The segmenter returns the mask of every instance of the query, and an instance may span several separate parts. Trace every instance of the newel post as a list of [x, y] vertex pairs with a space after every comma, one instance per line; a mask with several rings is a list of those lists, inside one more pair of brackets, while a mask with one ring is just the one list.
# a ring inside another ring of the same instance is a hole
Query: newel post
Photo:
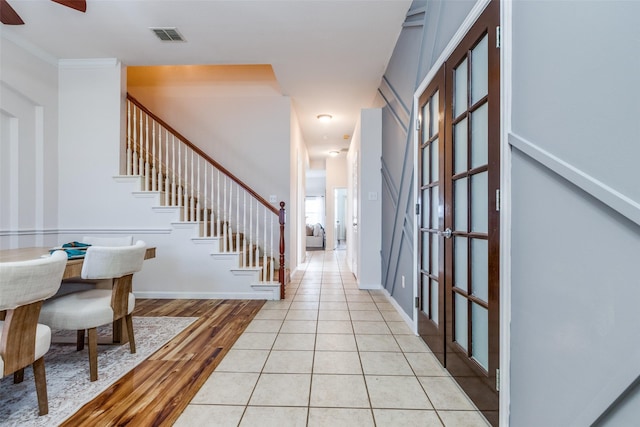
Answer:
[[279, 272], [280, 294], [280, 298], [283, 299], [285, 298], [285, 239], [284, 235], [285, 223], [285, 202], [281, 200], [280, 205], [279, 215], [280, 233], [279, 256]]

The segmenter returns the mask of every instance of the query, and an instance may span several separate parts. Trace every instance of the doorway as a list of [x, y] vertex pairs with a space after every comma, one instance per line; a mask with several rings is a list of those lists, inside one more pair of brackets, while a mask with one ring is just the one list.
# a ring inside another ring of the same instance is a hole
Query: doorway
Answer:
[[335, 241], [334, 248], [337, 250], [345, 250], [347, 243], [347, 188], [334, 188], [335, 224], [335, 228], [334, 237]]
[[419, 202], [421, 214], [418, 218], [418, 329], [421, 336], [442, 363], [493, 425], [498, 422], [499, 338], [499, 254], [500, 100], [499, 49], [496, 43], [499, 21], [499, 1], [490, 3], [427, 86], [419, 99], [420, 128], [418, 152]]

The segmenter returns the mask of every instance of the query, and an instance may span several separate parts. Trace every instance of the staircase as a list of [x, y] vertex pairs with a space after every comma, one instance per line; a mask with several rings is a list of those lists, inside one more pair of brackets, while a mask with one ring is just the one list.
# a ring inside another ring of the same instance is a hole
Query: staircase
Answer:
[[285, 273], [284, 202], [279, 203], [279, 209], [272, 205], [192, 143], [147, 109], [131, 96], [127, 94], [127, 138], [125, 175], [117, 178], [118, 182], [129, 183], [134, 197], [151, 200], [152, 211], [171, 215], [169, 221], [174, 230], [186, 230], [184, 239], [189, 239], [197, 246], [206, 246], [212, 262], [220, 265], [215, 268], [227, 270], [236, 277], [246, 277], [249, 285], [258, 295], [263, 290], [266, 299], [284, 298]]

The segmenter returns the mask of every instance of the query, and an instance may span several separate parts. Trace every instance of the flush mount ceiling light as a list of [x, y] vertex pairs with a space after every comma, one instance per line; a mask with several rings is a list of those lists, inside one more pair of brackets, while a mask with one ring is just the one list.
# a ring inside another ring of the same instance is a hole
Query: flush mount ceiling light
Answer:
[[330, 155], [335, 157], [336, 156], [340, 154], [340, 152], [336, 150], [332, 150], [334, 151], [330, 151], [329, 154]]
[[318, 120], [324, 123], [328, 123], [332, 118], [332, 116], [328, 114], [321, 114], [317, 116], [317, 118]]

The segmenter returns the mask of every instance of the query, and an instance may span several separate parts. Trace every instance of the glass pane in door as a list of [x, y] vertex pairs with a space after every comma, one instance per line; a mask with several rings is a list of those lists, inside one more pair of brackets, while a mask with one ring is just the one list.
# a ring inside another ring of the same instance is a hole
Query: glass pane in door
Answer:
[[420, 308], [425, 314], [429, 315], [429, 308], [430, 306], [428, 298], [429, 293], [429, 279], [428, 275], [424, 274], [422, 276], [422, 291], [421, 306]]
[[435, 229], [439, 227], [439, 186], [435, 186], [431, 188], [431, 208], [430, 206], [431, 212], [431, 228]]
[[439, 268], [438, 259], [438, 242], [439, 236], [435, 233], [431, 233], [431, 240], [432, 243], [431, 248], [431, 273], [437, 276]]
[[430, 284], [431, 288], [431, 303], [430, 301], [431, 320], [437, 325], [439, 322], [438, 314], [439, 292], [438, 282], [435, 280], [431, 280]]
[[460, 237], [456, 236], [454, 239], [454, 286], [466, 291], [468, 290], [467, 280], [468, 270], [468, 258], [467, 237]]
[[454, 181], [454, 230], [468, 232], [467, 198], [468, 196], [467, 187], [467, 178], [462, 178]]
[[471, 168], [475, 168], [487, 164], [488, 160], [488, 104], [485, 103], [471, 114]]
[[467, 58], [454, 70], [455, 87], [454, 85], [454, 118], [456, 118], [467, 109], [467, 81], [468, 73]]
[[467, 350], [468, 346], [468, 320], [467, 299], [463, 296], [456, 293], [454, 300], [455, 316], [454, 314], [455, 326], [454, 330], [455, 334], [454, 339], [463, 349]]
[[475, 303], [472, 303], [472, 357], [486, 370], [488, 370], [488, 311], [483, 307]]
[[471, 239], [471, 276], [472, 294], [476, 296], [484, 301], [488, 301], [488, 241], [483, 239]]
[[429, 266], [429, 252], [430, 254], [429, 248], [430, 234], [427, 232], [423, 232], [422, 235], [422, 270], [426, 271], [430, 271]]
[[471, 52], [471, 104], [473, 105], [488, 93], [488, 37], [486, 34]]
[[430, 175], [430, 149], [427, 145], [426, 147], [422, 148], [422, 170], [421, 185], [425, 185], [431, 182]]
[[429, 145], [430, 149], [430, 154], [431, 162], [430, 166], [431, 172], [431, 182], [438, 181], [439, 177], [439, 142], [437, 138]]
[[424, 188], [421, 193], [422, 197], [422, 210], [421, 214], [422, 218], [421, 226], [424, 228], [428, 228], [430, 224], [429, 222], [431, 210], [430, 209], [430, 197], [431, 197], [429, 188]]
[[431, 99], [430, 108], [430, 126], [429, 128], [430, 132], [429, 136], [431, 137], [438, 133], [439, 117], [439, 91], [436, 91]]
[[488, 229], [488, 172], [483, 172], [471, 176], [471, 231], [483, 233], [487, 233]]
[[430, 135], [430, 123], [431, 119], [430, 114], [430, 110], [429, 101], [422, 107], [422, 141], [425, 142], [429, 139]]
[[454, 173], [456, 174], [462, 172], [467, 171], [468, 167], [467, 162], [468, 150], [467, 119], [465, 118], [454, 126]]

